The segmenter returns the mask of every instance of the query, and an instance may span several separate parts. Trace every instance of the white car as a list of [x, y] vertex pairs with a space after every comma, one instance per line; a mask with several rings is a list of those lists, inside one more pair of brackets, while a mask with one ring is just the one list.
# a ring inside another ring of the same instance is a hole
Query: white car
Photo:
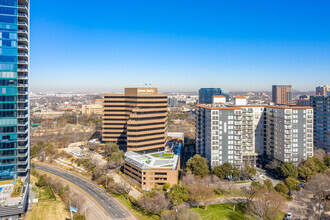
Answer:
[[287, 213], [285, 217], [285, 220], [291, 220], [292, 218], [292, 213]]

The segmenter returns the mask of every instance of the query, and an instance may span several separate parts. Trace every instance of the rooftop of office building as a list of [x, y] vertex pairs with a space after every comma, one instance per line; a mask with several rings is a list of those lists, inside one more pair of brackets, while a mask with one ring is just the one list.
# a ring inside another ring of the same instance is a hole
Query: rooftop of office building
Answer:
[[179, 159], [179, 155], [176, 154], [171, 152], [169, 153], [164, 151], [152, 153], [145, 154], [141, 154], [136, 152], [130, 151], [129, 151], [125, 153], [125, 160], [131, 164], [132, 164], [142, 169], [173, 169], [173, 170], [177, 169], [177, 167]]

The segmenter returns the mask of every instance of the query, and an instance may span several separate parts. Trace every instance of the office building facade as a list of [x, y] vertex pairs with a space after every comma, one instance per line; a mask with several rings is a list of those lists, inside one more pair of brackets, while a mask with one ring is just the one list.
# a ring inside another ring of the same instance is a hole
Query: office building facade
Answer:
[[172, 185], [170, 186], [177, 184], [178, 180], [178, 174], [180, 166], [180, 155], [167, 156], [170, 155], [163, 152], [159, 153], [140, 154], [132, 151], [127, 151], [124, 156], [125, 160], [124, 167], [124, 174], [130, 178], [136, 184], [143, 190], [149, 190], [155, 186], [155, 185], [162, 186], [166, 183]]
[[116, 143], [123, 149], [130, 151], [136, 151], [141, 153], [145, 153], [164, 150], [167, 140], [167, 130], [168, 112], [167, 95], [163, 94], [158, 94], [156, 88], [125, 88], [125, 94], [103, 94], [103, 115], [102, 136], [102, 140], [104, 143], [111, 142]]
[[330, 86], [323, 85], [325, 86], [320, 86], [316, 87], [316, 96], [327, 96], [327, 93], [330, 92]]
[[311, 106], [313, 107], [314, 111], [314, 144], [316, 148], [321, 148], [325, 150], [329, 153], [330, 151], [330, 96], [311, 96], [310, 98]]
[[290, 85], [273, 85], [272, 88], [272, 102], [276, 104], [281, 104], [285, 105], [288, 104], [292, 104], [292, 86]]
[[226, 97], [226, 101], [229, 101], [229, 92], [225, 91], [220, 88], [203, 88], [199, 89], [199, 104], [212, 104], [213, 102], [213, 96], [218, 95], [224, 95]]
[[[16, 219], [19, 215], [25, 211], [27, 201], [29, 180], [30, 158], [29, 121], [29, 99], [28, 95], [29, 89], [29, 8], [29, 0], [2, 0], [0, 3], [0, 54], [0, 110], [0, 133], [1, 137], [0, 142], [0, 181], [5, 180], [15, 180], [19, 177], [23, 182], [23, 188], [20, 195], [21, 199], [14, 200], [1, 193], [1, 201], [7, 201], [8, 205], [4, 207], [0, 207], [0, 216], [3, 218], [9, 218]], [[2, 187], [9, 189], [14, 185], [8, 184]]]
[[225, 105], [221, 104], [201, 105], [197, 105], [196, 116], [196, 153], [205, 157], [209, 160], [211, 168], [229, 161], [239, 169], [246, 165], [254, 166], [258, 155], [261, 155], [269, 161], [275, 159], [281, 162], [293, 162], [297, 164], [308, 157], [313, 155], [313, 117], [312, 119], [313, 109], [309, 107], [294, 107], [282, 106], [260, 105]]

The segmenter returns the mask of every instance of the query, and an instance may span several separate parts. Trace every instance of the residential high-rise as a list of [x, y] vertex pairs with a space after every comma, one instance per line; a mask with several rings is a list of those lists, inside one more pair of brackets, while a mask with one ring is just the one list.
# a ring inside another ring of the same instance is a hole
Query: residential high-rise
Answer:
[[198, 104], [196, 112], [196, 152], [209, 160], [211, 168], [218, 165], [228, 162], [239, 168], [245, 165], [255, 165], [258, 154], [264, 156], [268, 161], [275, 159], [282, 162], [291, 161], [297, 164], [308, 157], [313, 155], [313, 123], [313, 109], [309, 107], [276, 106], [270, 105], [235, 105], [213, 104], [206, 105]]
[[220, 88], [201, 88], [199, 91], [199, 104], [212, 104], [213, 102], [213, 96], [218, 95], [224, 95], [226, 97], [226, 101], [229, 101], [229, 93], [225, 91]]
[[272, 102], [274, 102], [276, 104], [292, 104], [292, 86], [290, 85], [273, 85], [272, 88]]
[[102, 137], [102, 142], [113, 142], [118, 144], [122, 149], [126, 149], [128, 151], [136, 151], [142, 153], [146, 153], [164, 150], [167, 140], [167, 128], [168, 112], [167, 95], [163, 94], [157, 94], [157, 88], [125, 88], [125, 94], [103, 94], [103, 114]]
[[178, 105], [178, 99], [175, 97], [169, 97], [168, 99], [168, 103], [169, 107], [177, 107]]
[[[10, 180], [23, 181], [23, 187], [21, 195], [22, 199], [17, 199], [16, 204], [13, 200], [5, 207], [0, 207], [0, 216], [8, 218], [11, 217], [15, 218], [25, 210], [28, 193], [30, 161], [29, 116], [29, 101], [28, 94], [29, 88], [28, 84], [29, 74], [29, 0], [1, 0], [0, 3], [0, 49], [1, 53], [0, 60], [0, 118], [0, 133], [1, 137], [0, 142], [0, 180]], [[1, 195], [1, 201], [11, 200], [9, 198], [5, 198]], [[9, 188], [12, 186], [5, 186]], [[20, 178], [20, 180], [15, 179]]]
[[326, 96], [328, 91], [329, 93], [330, 91], [330, 86], [329, 86], [323, 85], [325, 86], [320, 86], [316, 87], [316, 96]]
[[330, 150], [330, 96], [311, 96], [310, 98], [311, 106], [313, 107], [314, 111], [314, 144], [316, 148], [322, 148], [328, 152], [329, 154]]

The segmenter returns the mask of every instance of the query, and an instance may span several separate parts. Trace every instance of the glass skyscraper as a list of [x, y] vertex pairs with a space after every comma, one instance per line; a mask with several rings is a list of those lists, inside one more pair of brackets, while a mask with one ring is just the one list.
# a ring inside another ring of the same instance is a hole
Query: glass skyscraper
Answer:
[[199, 91], [199, 104], [212, 104], [213, 102], [213, 96], [216, 95], [224, 95], [226, 97], [226, 101], [229, 101], [229, 92], [227, 91], [225, 91], [220, 88], [201, 88]]
[[19, 177], [26, 177], [29, 172], [30, 161], [29, 154], [29, 100], [28, 96], [29, 56], [29, 0], [0, 0], [0, 180], [8, 180], [15, 179]]

